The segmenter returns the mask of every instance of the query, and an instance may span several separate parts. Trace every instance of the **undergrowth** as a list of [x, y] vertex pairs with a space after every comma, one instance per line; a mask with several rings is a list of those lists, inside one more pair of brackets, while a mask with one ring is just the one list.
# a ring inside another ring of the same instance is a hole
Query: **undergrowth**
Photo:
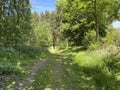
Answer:
[[120, 88], [120, 57], [119, 50], [115, 49], [104, 49], [91, 51], [83, 50], [76, 48], [76, 51], [74, 47], [74, 53], [72, 50], [70, 54], [70, 50], [66, 51], [66, 54], [69, 51], [70, 58], [65, 66], [65, 70], [67, 73], [68, 77], [70, 77], [71, 83], [71, 89], [76, 90], [119, 90]]
[[45, 48], [40, 48], [36, 47], [36, 48], [32, 46], [21, 45], [21, 46], [16, 47], [14, 50], [14, 48], [10, 48], [2, 47], [1, 45], [0, 50], [0, 75], [5, 75], [3, 74], [7, 75], [14, 74], [18, 74], [27, 73], [27, 69], [30, 69], [29, 65], [33, 63], [35, 60], [39, 60], [43, 58], [49, 53], [47, 49]]

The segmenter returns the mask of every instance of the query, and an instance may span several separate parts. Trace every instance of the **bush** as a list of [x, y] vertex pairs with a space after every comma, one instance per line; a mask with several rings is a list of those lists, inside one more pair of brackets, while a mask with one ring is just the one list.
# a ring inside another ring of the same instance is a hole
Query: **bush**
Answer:
[[95, 43], [96, 39], [96, 32], [93, 30], [88, 30], [90, 31], [86, 32], [83, 40], [83, 45], [86, 47], [88, 47], [90, 44]]
[[16, 74], [20, 73], [20, 71], [16, 66], [16, 64], [18, 60], [18, 57], [20, 60], [19, 51], [18, 53], [15, 49], [11, 48], [7, 48], [2, 46], [0, 48], [0, 74], [9, 74], [7, 75], [12, 74]]
[[10, 63], [3, 63], [5, 64], [0, 64], [0, 74], [2, 74], [3, 76], [3, 74], [7, 75], [14, 74], [19, 74], [20, 73], [20, 69], [19, 69], [14, 65]]
[[69, 47], [68, 42], [67, 40], [60, 40], [58, 43], [58, 47], [59, 45], [61, 49], [67, 49]]
[[45, 52], [45, 54], [49, 53], [47, 49], [47, 47], [38, 47], [27, 45], [23, 45], [19, 46], [15, 49], [19, 52], [21, 53], [19, 54], [22, 54], [28, 57], [29, 58], [35, 59], [41, 57], [41, 54], [42, 56]]
[[[32, 63], [34, 59], [44, 58], [49, 52], [48, 51], [46, 48], [38, 48], [38, 47], [36, 48], [32, 46], [25, 45], [21, 45], [21, 46], [16, 47], [16, 49], [3, 47], [1, 45], [0, 50], [0, 74], [8, 74], [8, 75], [12, 74], [16, 74], [21, 73], [23, 72], [23, 68], [27, 67], [25, 66], [28, 65], [29, 65], [31, 61]], [[27, 71], [27, 70], [28, 69], [24, 70]], [[19, 62], [19, 66], [18, 64]]]
[[97, 43], [91, 43], [88, 47], [89, 50], [96, 50], [101, 48], [101, 43], [99, 42], [95, 42]]
[[120, 46], [120, 30], [116, 30], [115, 35], [115, 42], [116, 46]]
[[110, 29], [106, 30], [107, 34], [106, 37], [102, 39], [102, 42], [108, 46], [114, 46], [115, 44], [115, 30], [112, 28], [108, 28]]
[[[75, 85], [75, 83], [77, 87], [74, 88], [81, 88], [81, 90], [102, 90], [103, 87], [106, 90], [119, 90], [120, 88], [120, 78], [119, 80], [120, 74], [120, 60], [119, 62], [120, 58], [119, 55], [117, 51], [111, 54], [111, 52], [104, 50], [98, 50], [100, 51], [96, 50], [98, 51], [86, 51], [78, 53], [75, 57], [76, 58], [73, 58], [71, 63], [72, 63], [71, 69], [70, 67], [68, 73], [70, 73], [71, 82]], [[78, 82], [79, 80], [79, 84], [78, 86]], [[116, 54], [117, 52], [117, 56]]]
[[0, 57], [6, 57], [10, 59], [10, 58], [14, 58], [18, 56], [19, 53], [15, 50], [16, 49], [10, 48], [0, 47]]

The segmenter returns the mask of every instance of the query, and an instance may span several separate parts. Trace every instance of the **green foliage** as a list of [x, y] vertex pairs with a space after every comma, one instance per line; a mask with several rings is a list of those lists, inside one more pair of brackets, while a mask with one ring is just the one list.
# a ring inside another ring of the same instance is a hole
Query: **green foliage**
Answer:
[[8, 74], [6, 75], [15, 74], [20, 74], [21, 71], [19, 67], [17, 67], [16, 63], [18, 62], [17, 59], [20, 58], [19, 54], [18, 53], [15, 49], [11, 48], [0, 47], [0, 74]]
[[[115, 31], [112, 27], [107, 27], [115, 20], [119, 18], [120, 4], [119, 0], [62, 0], [58, 0], [56, 5], [57, 7], [55, 11], [51, 12], [47, 11], [39, 15], [36, 11], [31, 16], [30, 5], [29, 0], [1, 0], [0, 3], [0, 75], [4, 75], [17, 74], [25, 73], [30, 66], [35, 60], [33, 59], [39, 59], [48, 57], [49, 53], [47, 48], [52, 45], [54, 47], [60, 45], [60, 48], [70, 49], [66, 51], [68, 55], [69, 54], [73, 56], [69, 58], [69, 59], [65, 61], [63, 66], [65, 71], [65, 75], [67, 75], [71, 80], [70, 85], [72, 90], [97, 90], [101, 89], [112, 90], [116, 90], [120, 89], [120, 58], [119, 51], [114, 52], [109, 50], [98, 50], [101, 46], [101, 42], [96, 42], [96, 37], [98, 33], [100, 36], [100, 38], [103, 37], [102, 41], [105, 45], [110, 46], [115, 45], [113, 44], [119, 45], [120, 40], [119, 34], [115, 36]], [[44, 89], [48, 86], [45, 86], [49, 84], [53, 81], [49, 81], [52, 76], [53, 71], [49, 70], [49, 66], [54, 69], [53, 60], [52, 64], [48, 63], [48, 67], [43, 68], [34, 79], [36, 80], [33, 84], [36, 90], [40, 88], [40, 89]], [[83, 45], [90, 49], [87, 51], [81, 52], [77, 54], [76, 53], [82, 50], [85, 50], [85, 48], [69, 48], [68, 45], [80, 46], [78, 45]], [[55, 56], [47, 58], [49, 60], [50, 58], [54, 60], [61, 61], [62, 57], [64, 53], [63, 52], [62, 56]], [[94, 32], [98, 27], [98, 31]], [[67, 76], [63, 77], [64, 78]]]
[[15, 50], [19, 51], [20, 54], [24, 56], [29, 58], [30, 59], [36, 59], [43, 58], [49, 53], [46, 47], [38, 47], [25, 45], [21, 45], [15, 48], [17, 49]]
[[[5, 58], [12, 60], [13, 58], [17, 58], [19, 53], [15, 50], [16, 49], [10, 48], [0, 47], [0, 58], [7, 59]], [[0, 59], [0, 61], [1, 61], [1, 60]]]
[[50, 46], [52, 39], [52, 34], [50, 30], [48, 29], [50, 29], [48, 23], [46, 22], [42, 22], [38, 23], [39, 24], [35, 27], [34, 31], [35, 37], [34, 42], [35, 40], [34, 45], [39, 46]]
[[96, 35], [96, 32], [93, 30], [89, 30], [87, 33], [86, 31], [83, 41], [84, 46], [89, 46], [91, 44], [96, 42], [96, 37], [95, 39]]
[[116, 30], [115, 33], [115, 45], [118, 46], [120, 45], [120, 30]]
[[96, 50], [101, 48], [101, 42], [97, 42], [93, 43], [90, 43], [90, 45], [88, 47], [89, 50]]
[[[104, 60], [101, 60], [105, 57], [104, 54], [100, 53], [99, 55], [97, 51], [95, 52], [96, 51], [90, 52], [92, 51], [89, 52], [83, 52], [79, 53], [75, 56], [73, 64], [74, 63], [75, 65], [75, 63], [79, 64], [79, 66], [83, 67], [81, 66], [86, 67], [92, 67], [90, 68], [95, 67], [97, 66], [100, 67], [104, 65]], [[79, 58], [80, 57], [82, 58]]]
[[34, 12], [32, 16], [33, 18], [32, 17], [32, 22], [33, 32], [32, 30], [33, 34], [32, 32], [33, 36], [31, 39], [33, 40], [31, 40], [31, 44], [35, 46], [50, 46], [50, 45], [52, 41], [52, 35], [50, 23], [48, 21], [46, 21], [50, 18], [47, 18], [47, 20], [45, 18], [43, 18], [41, 19], [42, 14], [40, 17], [37, 12]]
[[20, 74], [21, 72], [19, 68], [11, 63], [3, 63], [5, 64], [0, 64], [0, 75], [5, 75], [16, 74]]
[[58, 44], [59, 47], [63, 49], [65, 49], [69, 47], [68, 41], [66, 40], [60, 40]]
[[57, 11], [54, 11], [50, 13], [49, 11], [45, 11], [45, 13], [41, 13], [40, 15], [36, 12], [35, 11], [32, 15], [32, 21], [31, 19], [33, 31], [32, 32], [33, 38], [32, 36], [31, 44], [38, 46], [52, 46], [54, 47], [59, 44], [60, 39], [61, 41], [61, 35], [62, 37], [60, 26], [61, 21], [60, 12], [59, 14], [60, 10], [55, 10]]
[[16, 47], [18, 43], [24, 43], [27, 39], [28, 41], [28, 39], [30, 32], [31, 28], [30, 23], [30, 14], [31, 16], [30, 9], [30, 4], [29, 0], [21, 1], [23, 0], [13, 0], [15, 1], [9, 0], [4, 0], [0, 2], [0, 19], [1, 17], [0, 22], [0, 42], [4, 44], [4, 46], [9, 47]]
[[[71, 81], [71, 88], [74, 90], [80, 90], [78, 89], [84, 90], [88, 90], [86, 89], [93, 90], [103, 90], [101, 89], [110, 90], [118, 90], [120, 87], [120, 83], [119, 74], [120, 70], [119, 66], [120, 60], [119, 62], [120, 55], [118, 50], [114, 49], [111, 50], [112, 52], [106, 49], [102, 50], [90, 51], [81, 51], [77, 54], [74, 56], [73, 56], [72, 60], [69, 59], [67, 64], [66, 65], [65, 69], [67, 72], [67, 77], [69, 77]], [[110, 86], [113, 85], [115, 86]]]
[[82, 43], [83, 43], [84, 46], [90, 50], [93, 50], [100, 49], [101, 45], [101, 42], [99, 41], [96, 42], [96, 32], [93, 30], [88, 30], [90, 31], [86, 32]]
[[49, 53], [46, 47], [42, 47], [40, 48], [33, 46], [35, 47], [31, 46], [21, 45], [22, 46], [17, 46], [16, 49], [3, 47], [0, 47], [0, 74], [3, 74], [1, 75], [6, 74], [8, 75], [13, 74], [21, 74], [26, 73], [28, 69], [25, 67], [29, 67], [29, 64], [37, 59], [45, 58]]
[[112, 28], [108, 28], [110, 29], [106, 30], [106, 34], [107, 33], [105, 38], [102, 39], [103, 43], [109, 46], [114, 45], [115, 45], [115, 30]]
[[[42, 90], [48, 87], [49, 88], [49, 86], [47, 86], [48, 85], [48, 83], [51, 83], [52, 81], [50, 81], [50, 78], [51, 78], [52, 72], [48, 69], [49, 67], [44, 68], [43, 69], [38, 71], [37, 76], [35, 77], [35, 82], [33, 83], [32, 87], [34, 87], [33, 90], [39, 90], [39, 89], [42, 89]], [[47, 87], [46, 86], [47, 86]]]
[[[120, 4], [118, 0], [108, 0], [104, 1], [96, 0], [92, 1], [93, 0], [58, 0], [57, 3], [57, 7], [62, 9], [62, 22], [61, 27], [62, 27], [64, 31], [64, 35], [68, 40], [71, 45], [80, 45], [84, 44], [82, 42], [84, 38], [85, 33], [89, 31], [90, 30], [96, 30], [96, 39], [97, 37], [97, 36], [104, 37], [106, 36], [106, 31], [104, 31], [108, 28], [107, 26], [109, 25], [115, 20], [119, 18], [119, 6]], [[96, 24], [97, 26], [97, 31], [96, 28]], [[94, 2], [96, 1], [96, 3]], [[115, 6], [117, 7], [114, 7]], [[112, 8], [114, 9], [111, 9]]]

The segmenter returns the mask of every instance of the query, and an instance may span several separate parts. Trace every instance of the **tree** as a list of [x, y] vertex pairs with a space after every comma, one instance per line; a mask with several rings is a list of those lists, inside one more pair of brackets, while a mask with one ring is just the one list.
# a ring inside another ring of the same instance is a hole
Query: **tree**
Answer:
[[[111, 24], [114, 20], [118, 19], [119, 15], [119, 7], [120, 5], [119, 0], [98, 0], [100, 1], [96, 0], [58, 0], [57, 3], [57, 4], [61, 9], [63, 14], [62, 15], [63, 20], [62, 21], [62, 26], [64, 30], [64, 36], [68, 39], [72, 46], [73, 45], [82, 45], [82, 42], [86, 32], [88, 32], [90, 30], [95, 30], [96, 32], [96, 40], [99, 40], [100, 37], [104, 37], [106, 36], [106, 32], [107, 26]], [[114, 9], [111, 9], [112, 8]]]
[[97, 0], [92, 1], [94, 2], [94, 11], [95, 23], [96, 36], [96, 39], [98, 42], [99, 38], [99, 28], [98, 24], [99, 26], [98, 21], [97, 8]]
[[[31, 23], [32, 29], [32, 37], [31, 44], [35, 46], [41, 46], [45, 47], [46, 46], [50, 46], [52, 38], [52, 36], [51, 27], [49, 22], [50, 18], [48, 16], [50, 15], [45, 13], [44, 15], [43, 13], [39, 15], [36, 11], [34, 13], [33, 11], [32, 17], [32, 21], [31, 19], [32, 25]], [[45, 18], [40, 18], [43, 17]]]
[[52, 41], [53, 45], [54, 50], [57, 44], [58, 44], [61, 37], [62, 31], [61, 32], [61, 27], [60, 27], [62, 19], [61, 16], [61, 12], [60, 8], [57, 8], [57, 10], [52, 12], [51, 14], [50, 21], [51, 28], [52, 34], [53, 40], [52, 38], [53, 42]]
[[1, 1], [0, 2], [0, 7], [2, 7], [0, 11], [1, 11], [1, 15], [0, 15], [2, 19], [0, 21], [1, 24], [0, 25], [1, 32], [0, 41], [1, 42], [6, 46], [10, 47], [11, 46], [16, 47], [18, 43], [24, 42], [24, 40], [26, 40], [30, 31], [30, 20], [29, 22], [31, 13], [30, 8], [30, 4], [29, 0], [21, 1], [23, 0], [3, 0]]

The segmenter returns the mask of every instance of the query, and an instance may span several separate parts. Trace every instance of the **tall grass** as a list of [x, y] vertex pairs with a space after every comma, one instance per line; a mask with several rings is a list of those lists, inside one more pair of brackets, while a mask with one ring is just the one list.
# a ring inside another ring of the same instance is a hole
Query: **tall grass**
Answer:
[[105, 63], [104, 64], [104, 59], [105, 55], [95, 52], [81, 52], [77, 54], [74, 59], [73, 64], [75, 64], [75, 63], [82, 67], [92, 67], [99, 66], [99, 67], [104, 65]]
[[15, 48], [10, 48], [2, 47], [1, 45], [0, 50], [0, 74], [9, 74], [7, 75], [12, 74], [19, 74], [23, 72], [23, 73], [26, 72], [27, 66], [29, 69], [29, 64], [33, 62], [38, 59], [38, 60], [45, 57], [49, 52], [48, 51], [46, 48], [41, 48], [30, 46], [22, 45], [17, 47], [14, 49]]
[[120, 55], [118, 50], [114, 49], [102, 49], [104, 50], [87, 51], [81, 51], [76, 54], [72, 59], [73, 60], [69, 60], [69, 62], [66, 66], [66, 70], [69, 78], [70, 77], [71, 78], [72, 88], [74, 90], [119, 90], [120, 88]]

